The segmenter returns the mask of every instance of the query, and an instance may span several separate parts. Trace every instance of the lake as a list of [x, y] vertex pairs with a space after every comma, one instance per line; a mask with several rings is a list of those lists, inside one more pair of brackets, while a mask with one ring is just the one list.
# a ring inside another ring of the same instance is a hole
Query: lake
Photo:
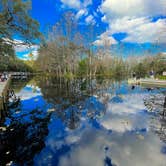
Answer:
[[7, 116], [1, 124], [0, 139], [0, 165], [5, 165], [20, 166], [24, 165], [47, 166], [166, 166], [166, 116], [163, 115], [163, 112], [166, 108], [166, 89], [162, 88], [147, 88], [139, 86], [129, 86], [126, 81], [119, 81], [104, 79], [76, 79], [70, 80], [47, 77], [36, 77], [26, 80], [13, 80], [11, 87], [21, 99], [20, 104], [10, 109]]

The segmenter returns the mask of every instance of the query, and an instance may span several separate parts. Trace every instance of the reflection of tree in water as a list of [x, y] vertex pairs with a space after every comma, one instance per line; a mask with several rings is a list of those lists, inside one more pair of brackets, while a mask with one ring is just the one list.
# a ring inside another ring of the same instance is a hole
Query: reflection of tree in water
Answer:
[[164, 96], [165, 95], [160, 95], [156, 94], [158, 95], [154, 95], [149, 98], [144, 100], [145, 105], [149, 111], [154, 111], [159, 115], [160, 119], [160, 127], [156, 127], [155, 131], [159, 136], [162, 141], [166, 142], [166, 95]]
[[74, 105], [72, 105], [65, 109], [57, 109], [56, 112], [56, 116], [60, 118], [66, 125], [68, 128], [73, 129], [78, 128], [80, 124], [80, 121], [81, 117], [85, 117], [89, 119], [96, 119], [101, 117], [106, 113], [106, 109], [105, 104], [100, 102], [97, 98], [93, 97], [89, 97], [83, 102], [79, 102]]
[[80, 122], [80, 115], [81, 117], [80, 113], [81, 113], [77, 107], [78, 106], [71, 106], [66, 109], [64, 110], [57, 110], [56, 112], [56, 116], [60, 118], [65, 124], [67, 126], [69, 127], [67, 128], [73, 129], [77, 128], [79, 126]]
[[[99, 85], [95, 79], [91, 80], [87, 79], [76, 79], [68, 80], [60, 78], [59, 79], [50, 77], [46, 79], [42, 78], [38, 84], [41, 89], [45, 99], [49, 102], [54, 104], [55, 109], [56, 111], [56, 115], [61, 118], [64, 122], [70, 129], [74, 129], [78, 127], [79, 125], [83, 110], [85, 116], [91, 119], [93, 119], [104, 114], [106, 109], [105, 106], [109, 97], [105, 95], [105, 92], [104, 90], [107, 86], [107, 90], [110, 84], [103, 81]], [[101, 96], [102, 97], [102, 101], [98, 101], [98, 100]], [[98, 97], [93, 97], [96, 96]]]
[[15, 92], [16, 93], [20, 91], [21, 89], [25, 87], [32, 78], [30, 77], [26, 78], [28, 79], [21, 79], [23, 80], [17, 79], [12, 79], [12, 82], [10, 88], [14, 90]]
[[165, 97], [163, 107], [163, 111], [160, 116], [160, 121], [161, 125], [159, 130], [156, 131], [159, 136], [160, 136], [161, 140], [164, 140], [162, 141], [166, 142], [166, 95]]
[[81, 91], [81, 80], [74, 79], [70, 80], [65, 79], [61, 78], [56, 78], [50, 77], [48, 78], [40, 78], [40, 81], [38, 85], [41, 89], [45, 99], [52, 103], [57, 104], [61, 104], [63, 103], [65, 108], [66, 103], [68, 105], [73, 104], [79, 101], [84, 99], [84, 98], [88, 95], [82, 92], [84, 91]]
[[[81, 119], [82, 115], [89, 119], [95, 119], [104, 115], [106, 110], [106, 105], [108, 100], [108, 96], [106, 94], [107, 89], [110, 88], [110, 81], [105, 81], [97, 82], [97, 80], [81, 79], [66, 80], [64, 79], [47, 78], [37, 78], [35, 81], [35, 85], [41, 88], [42, 93], [44, 97], [50, 103], [54, 103], [55, 113], [64, 123], [68, 128], [73, 129], [78, 128], [80, 124]], [[11, 119], [11, 125], [5, 128], [5, 130], [0, 132], [0, 165], [4, 165], [12, 161], [15, 163], [22, 165], [33, 165], [33, 159], [35, 154], [41, 150], [44, 146], [44, 139], [48, 133], [48, 126], [50, 115], [45, 112], [39, 110], [35, 110], [30, 112], [21, 114], [14, 118], [10, 117]], [[26, 81], [19, 84], [14, 82], [13, 84], [16, 89], [20, 90], [27, 84]], [[111, 162], [108, 159], [105, 161], [107, 165]], [[28, 119], [31, 121], [26, 121]]]
[[[5, 165], [8, 163], [16, 163], [20, 165], [33, 165], [33, 159], [34, 155], [38, 152], [45, 146], [44, 143], [44, 139], [48, 132], [47, 126], [49, 121], [50, 117], [47, 113], [46, 116], [42, 111], [36, 110], [33, 111], [27, 114], [24, 114], [14, 118], [11, 117], [11, 123], [9, 127], [4, 127], [5, 130], [1, 131], [0, 134], [0, 165]], [[29, 122], [26, 120], [30, 118]]]
[[66, 101], [70, 104], [74, 104], [85, 99], [89, 96], [98, 95], [102, 95], [102, 91], [101, 90], [107, 89], [111, 86], [109, 85], [113, 85], [109, 80], [99, 81], [95, 79], [90, 80], [90, 79], [85, 78], [81, 79], [68, 79], [51, 77], [45, 78], [47, 77], [41, 77], [43, 78], [38, 78], [38, 85], [41, 89], [45, 99], [52, 102], [56, 104], [61, 103]]
[[144, 99], [144, 103], [146, 107], [148, 110], [149, 111], [159, 113], [161, 114], [163, 110], [164, 99], [164, 95], [160, 94], [154, 94], [149, 97]]

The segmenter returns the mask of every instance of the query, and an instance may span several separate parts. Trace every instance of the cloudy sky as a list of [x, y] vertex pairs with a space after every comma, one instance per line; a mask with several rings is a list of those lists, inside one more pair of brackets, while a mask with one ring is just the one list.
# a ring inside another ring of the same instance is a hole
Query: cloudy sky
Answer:
[[[88, 32], [86, 32], [88, 26], [93, 25], [94, 29], [95, 35], [92, 42], [97, 46], [103, 45], [103, 40], [105, 37], [105, 35], [112, 45], [112, 52], [118, 55], [128, 56], [132, 55], [155, 54], [159, 52], [166, 52], [166, 0], [104, 0], [41, 0], [39, 3], [39, 0], [32, 0], [32, 9], [31, 13], [32, 17], [40, 22], [42, 32], [45, 33], [48, 25], [53, 25], [60, 19], [64, 12], [69, 11], [74, 12], [74, 16], [77, 21], [83, 28], [83, 34]], [[37, 52], [38, 46], [33, 46], [30, 48], [16, 48], [17, 54], [20, 58], [26, 59], [28, 58], [29, 50], [37, 57]]]

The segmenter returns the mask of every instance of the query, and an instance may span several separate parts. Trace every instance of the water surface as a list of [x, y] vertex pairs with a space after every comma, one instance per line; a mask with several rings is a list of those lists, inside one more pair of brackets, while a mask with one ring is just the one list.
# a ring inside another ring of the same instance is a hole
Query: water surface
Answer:
[[0, 165], [16, 165], [57, 166], [121, 166], [166, 166], [166, 118], [162, 114], [165, 106], [164, 105], [166, 93], [166, 89], [162, 88], [146, 88], [138, 86], [134, 87], [130, 86], [124, 81], [119, 82], [111, 80], [96, 80], [80, 79], [70, 80], [51, 78], [42, 78], [36, 77], [29, 80], [13, 80], [12, 87], [15, 91], [17, 95], [21, 97], [21, 102], [19, 106], [10, 110], [3, 124], [3, 131], [0, 132]]

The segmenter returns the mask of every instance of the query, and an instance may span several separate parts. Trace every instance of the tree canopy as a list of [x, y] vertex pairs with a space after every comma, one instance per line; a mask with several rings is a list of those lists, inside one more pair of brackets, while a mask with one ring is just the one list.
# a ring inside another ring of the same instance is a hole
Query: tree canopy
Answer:
[[[31, 0], [0, 0], [0, 71], [9, 70], [17, 71], [26, 70], [26, 71], [31, 69], [22, 61], [18, 59], [15, 55], [14, 45], [33, 44], [41, 40], [42, 35], [39, 31], [39, 23], [30, 16], [31, 2]], [[23, 42], [21, 42], [14, 40], [15, 36], [17, 36]]]
[[31, 8], [31, 1], [27, 0], [1, 0], [0, 3], [0, 36], [1, 40], [6, 39], [4, 38], [11, 39], [12, 39], [14, 35], [16, 35], [22, 38], [25, 42], [32, 43], [36, 41], [36, 39], [39, 39], [41, 35], [41, 34], [39, 31], [39, 24], [37, 21], [30, 17], [29, 11]]

